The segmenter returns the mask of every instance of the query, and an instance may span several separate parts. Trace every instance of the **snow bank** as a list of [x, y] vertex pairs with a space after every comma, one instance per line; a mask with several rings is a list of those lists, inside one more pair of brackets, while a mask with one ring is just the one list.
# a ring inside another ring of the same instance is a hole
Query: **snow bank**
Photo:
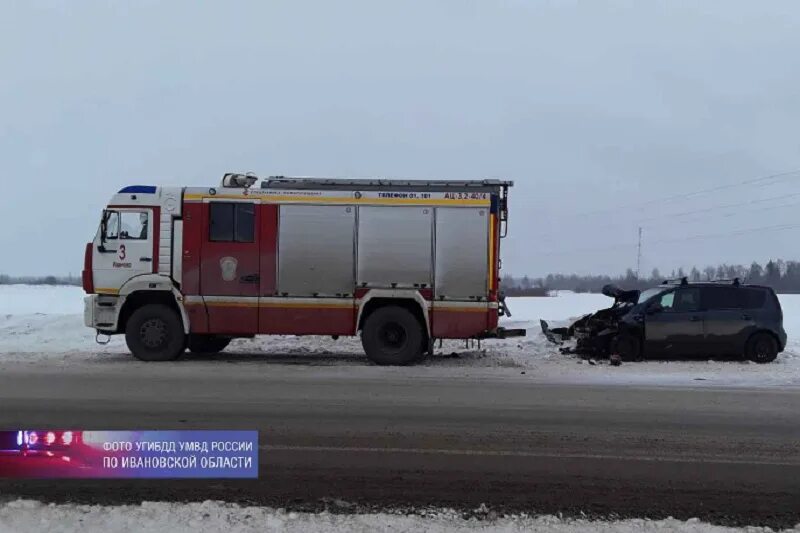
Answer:
[[[800, 295], [781, 295], [785, 327], [790, 338], [787, 350], [772, 364], [758, 365], [744, 361], [650, 361], [611, 367], [604, 362], [591, 366], [575, 357], [560, 354], [556, 347], [546, 341], [539, 328], [540, 318], [559, 325], [608, 305], [611, 300], [603, 295], [561, 292], [557, 296], [508, 298], [512, 317], [503, 319], [502, 324], [508, 328], [527, 328], [528, 336], [521, 338], [484, 341], [479, 350], [474, 343], [468, 348], [463, 341], [445, 341], [442, 346], [436, 345], [436, 356], [427, 359], [422, 367], [458, 367], [461, 373], [495, 369], [515, 369], [544, 380], [598, 383], [747, 386], [800, 386]], [[94, 364], [101, 360], [121, 364], [131, 364], [123, 338], [117, 335], [106, 346], [96, 345], [93, 332], [82, 325], [82, 289], [75, 287], [17, 286], [0, 286], [0, 365], [21, 363], [59, 365]], [[336, 341], [326, 337], [271, 336], [234, 341], [226, 352], [229, 357], [286, 358], [295, 363], [305, 361], [315, 364], [368, 365], [358, 338], [342, 338]], [[211, 361], [225, 361], [224, 354]]]
[[710, 525], [695, 519], [683, 521], [673, 519], [659, 520], [633, 519], [618, 521], [602, 521], [578, 519], [562, 519], [551, 516], [532, 517], [523, 515], [488, 519], [464, 518], [458, 512], [446, 510], [426, 512], [422, 515], [391, 514], [385, 513], [361, 514], [299, 513], [260, 507], [244, 507], [218, 502], [191, 503], [187, 504], [145, 502], [141, 504], [109, 507], [93, 505], [49, 505], [27, 500], [19, 500], [0, 505], [0, 532], [56, 531], [88, 533], [114, 531], [193, 533], [228, 531], [244, 533], [249, 532], [296, 532], [300, 533], [345, 532], [458, 532], [493, 531], [502, 532], [543, 531], [562, 533], [618, 532], [623, 533], [651, 532], [720, 533], [747, 531], [753, 533], [772, 531], [761, 527], [735, 528]]

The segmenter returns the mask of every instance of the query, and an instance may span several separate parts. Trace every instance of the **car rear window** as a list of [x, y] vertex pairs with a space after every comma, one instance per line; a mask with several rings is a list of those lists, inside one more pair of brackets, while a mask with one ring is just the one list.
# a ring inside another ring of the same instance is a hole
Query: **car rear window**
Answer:
[[764, 307], [766, 296], [766, 291], [762, 289], [738, 287], [709, 287], [704, 289], [704, 301], [706, 309], [754, 309]]

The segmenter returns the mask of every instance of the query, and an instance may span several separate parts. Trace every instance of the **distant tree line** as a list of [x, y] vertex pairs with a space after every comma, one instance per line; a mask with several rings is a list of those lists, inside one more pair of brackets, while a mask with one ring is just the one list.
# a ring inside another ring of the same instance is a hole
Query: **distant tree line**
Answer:
[[4, 274], [0, 274], [0, 285], [20, 284], [37, 285], [70, 285], [81, 286], [81, 279], [73, 276], [12, 276]]
[[537, 296], [546, 295], [549, 290], [570, 290], [578, 292], [599, 292], [605, 284], [614, 284], [626, 289], [643, 289], [657, 285], [667, 279], [678, 279], [684, 277], [691, 281], [701, 281], [739, 278], [742, 283], [768, 285], [780, 293], [800, 293], [800, 261], [778, 259], [768, 261], [764, 266], [755, 261], [749, 266], [724, 264], [716, 266], [707, 266], [702, 269], [694, 267], [687, 271], [682, 268], [663, 274], [658, 268], [654, 269], [646, 276], [637, 276], [633, 269], [628, 269], [625, 274], [617, 276], [600, 275], [550, 274], [542, 278], [518, 277], [503, 275], [502, 288], [508, 296], [523, 295]]

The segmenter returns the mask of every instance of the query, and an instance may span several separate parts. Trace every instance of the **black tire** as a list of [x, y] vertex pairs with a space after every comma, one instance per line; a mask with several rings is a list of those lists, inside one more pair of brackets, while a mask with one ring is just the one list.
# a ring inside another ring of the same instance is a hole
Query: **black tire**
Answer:
[[623, 333], [616, 337], [612, 343], [611, 350], [611, 354], [618, 354], [622, 361], [638, 361], [642, 359], [642, 345], [641, 340], [637, 337], [627, 333]]
[[177, 312], [165, 305], [159, 304], [150, 304], [142, 307], [133, 312], [126, 325], [125, 334], [126, 342], [134, 357], [143, 361], [169, 361], [178, 358], [183, 352], [186, 345], [186, 339], [181, 320]]
[[371, 313], [364, 322], [361, 338], [363, 347], [369, 359], [379, 365], [407, 365], [421, 360], [424, 356], [425, 335], [422, 325], [412, 312], [402, 307], [394, 306], [386, 306], [378, 309]]
[[203, 354], [215, 354], [224, 350], [230, 343], [232, 339], [227, 337], [222, 337], [211, 335], [191, 335], [188, 337], [187, 346], [192, 353]]
[[775, 338], [768, 333], [755, 333], [748, 341], [745, 348], [745, 354], [747, 358], [756, 363], [763, 364], [771, 362], [776, 359], [778, 352], [778, 344]]

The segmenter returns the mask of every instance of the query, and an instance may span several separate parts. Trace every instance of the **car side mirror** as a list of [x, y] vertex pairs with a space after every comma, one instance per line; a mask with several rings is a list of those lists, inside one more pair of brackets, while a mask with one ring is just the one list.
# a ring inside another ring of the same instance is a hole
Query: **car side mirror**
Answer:
[[654, 303], [648, 307], [646, 313], [649, 315], [653, 315], [659, 313], [663, 311], [663, 307], [660, 303], [656, 302], [657, 303]]

